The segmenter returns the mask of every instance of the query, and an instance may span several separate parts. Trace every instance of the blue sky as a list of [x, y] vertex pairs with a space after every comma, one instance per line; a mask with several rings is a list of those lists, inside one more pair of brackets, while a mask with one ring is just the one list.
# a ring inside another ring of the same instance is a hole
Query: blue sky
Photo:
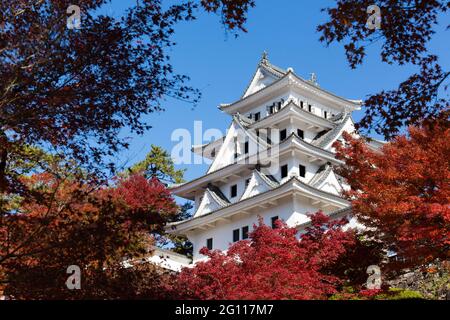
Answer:
[[[237, 101], [251, 78], [263, 51], [266, 50], [272, 63], [284, 68], [293, 67], [296, 73], [305, 78], [309, 78], [309, 73], [316, 72], [320, 86], [340, 96], [352, 99], [363, 99], [368, 95], [384, 89], [392, 89], [417, 69], [410, 66], [393, 66], [381, 62], [377, 45], [370, 48], [364, 64], [356, 70], [352, 70], [347, 63], [342, 45], [334, 45], [327, 47], [318, 41], [320, 35], [316, 31], [316, 26], [326, 20], [326, 14], [319, 12], [321, 8], [333, 5], [334, 1], [322, 0], [309, 1], [305, 0], [256, 0], [257, 5], [250, 13], [247, 25], [248, 33], [242, 34], [236, 39], [230, 34], [226, 34], [218, 16], [200, 13], [198, 21], [182, 23], [177, 26], [174, 39], [178, 44], [169, 52], [176, 72], [191, 76], [191, 85], [201, 90], [203, 96], [198, 106], [194, 108], [189, 104], [169, 99], [164, 102], [166, 109], [163, 113], [151, 115], [145, 119], [154, 127], [143, 136], [132, 136], [130, 149], [118, 154], [118, 163], [126, 161], [133, 163], [144, 158], [151, 144], [156, 144], [170, 151], [176, 143], [171, 141], [171, 133], [178, 128], [185, 128], [192, 131], [194, 121], [199, 120], [203, 121], [203, 129], [216, 128], [224, 132], [230, 123], [230, 117], [216, 109], [219, 104]], [[446, 69], [450, 69], [450, 43], [443, 16], [441, 23], [436, 29], [436, 34], [429, 46], [432, 51], [440, 56], [440, 62]], [[178, 167], [187, 169], [185, 177], [188, 181], [205, 173], [206, 165], [187, 165]], [[118, 14], [127, 4], [135, 3], [135, 0], [115, 0], [106, 10]], [[362, 111], [353, 114], [357, 122], [362, 115]]]

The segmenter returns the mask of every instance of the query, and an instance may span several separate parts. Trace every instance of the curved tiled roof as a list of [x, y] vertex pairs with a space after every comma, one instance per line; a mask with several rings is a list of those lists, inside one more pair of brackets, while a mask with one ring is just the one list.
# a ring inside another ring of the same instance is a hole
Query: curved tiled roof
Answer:
[[292, 135], [295, 136], [296, 140], [301, 144], [307, 147], [307, 148], [311, 148], [324, 153], [330, 156], [333, 156], [334, 158], [335, 154], [334, 153], [328, 150], [323, 149], [323, 148], [307, 142], [303, 139], [298, 136], [294, 133], [290, 135]]
[[332, 122], [337, 122], [342, 119], [343, 119], [343, 118], [345, 114], [344, 112], [340, 112], [330, 118], [329, 120]]
[[290, 182], [294, 181], [294, 180], [306, 189], [312, 192], [318, 193], [324, 196], [334, 198], [334, 199], [345, 200], [335, 194], [322, 190], [316, 188], [305, 183], [300, 180], [295, 176], [294, 176], [284, 182], [266, 191], [252, 196], [240, 201], [234, 203], [230, 203], [227, 205], [216, 210], [210, 212], [206, 214], [198, 216], [195, 216], [189, 219], [177, 222], [171, 223], [170, 222], [169, 226], [175, 226], [180, 224], [185, 223], [214, 214], [219, 211], [227, 207], [231, 207], [254, 198], [261, 196], [280, 188]]
[[279, 78], [283, 76], [287, 73], [287, 70], [285, 70], [281, 68], [270, 63], [270, 62], [267, 58], [265, 59], [263, 58], [260, 62], [258, 66], [263, 68], [270, 73]]
[[296, 103], [292, 100], [288, 100], [284, 106], [283, 105], [279, 111], [278, 111], [261, 118], [257, 121], [255, 121], [244, 116], [241, 116], [241, 118], [246, 118], [245, 122], [247, 122], [248, 126], [252, 126], [272, 117], [276, 116], [278, 113], [282, 111], [290, 105], [292, 105], [296, 107], [300, 113], [302, 113], [305, 115], [310, 116], [319, 120], [328, 122], [331, 126], [335, 124], [335, 120], [331, 120], [334, 118], [326, 119], [325, 118], [308, 111], [302, 108]]
[[327, 164], [320, 167], [315, 175], [311, 178], [309, 182], [307, 183], [311, 185], [311, 186], [318, 187], [320, 186], [322, 182], [324, 182], [332, 170], [332, 166], [331, 165], [327, 163]]
[[[305, 141], [294, 133], [291, 133], [288, 137], [277, 145], [278, 148], [289, 142], [292, 137], [299, 144], [303, 146], [307, 149], [315, 151], [321, 153], [325, 156], [334, 159], [335, 155], [332, 151], [326, 150], [321, 147]], [[245, 162], [245, 160], [255, 156], [253, 155], [247, 155], [246, 158], [241, 159], [240, 161], [231, 163], [214, 171], [210, 172], [209, 171], [212, 165], [212, 163], [208, 169], [208, 174], [204, 175], [192, 180], [181, 184], [177, 184], [170, 186], [170, 189], [175, 189], [209, 176], [236, 165], [238, 164], [242, 164], [242, 161]], [[253, 139], [257, 139], [257, 137], [247, 130], [244, 124], [240, 120], [240, 116], [235, 117], [237, 123], [243, 128], [241, 129], [246, 130]], [[268, 151], [272, 150], [270, 146], [266, 145]], [[332, 161], [329, 158], [328, 161]]]
[[265, 52], [258, 64], [256, 69], [253, 75], [252, 80], [248, 85], [242, 95], [242, 97], [244, 97], [250, 87], [253, 80], [256, 75], [259, 68], [261, 68], [277, 78], [280, 78], [284, 76], [287, 72], [287, 71], [272, 64], [269, 61]]
[[249, 119], [245, 117], [242, 117], [239, 113], [234, 115], [233, 116], [233, 120], [235, 120], [239, 127], [250, 137], [257, 143], [258, 143], [264, 146], [265, 147], [269, 147], [268, 143], [262, 139], [259, 138], [256, 134], [256, 133], [249, 130], [247, 125], [248, 121], [245, 121], [244, 118]]
[[[323, 149], [323, 147], [316, 145], [312, 143], [309, 143], [305, 141], [296, 134], [295, 133], [291, 133], [287, 138], [279, 143], [279, 145], [281, 145], [285, 143], [291, 136], [295, 137], [298, 142], [303, 145], [309, 148], [312, 148], [318, 151], [326, 153], [329, 155], [334, 157], [334, 153], [328, 150]], [[246, 131], [249, 135], [250, 136], [257, 141], [259, 141], [264, 143], [266, 142], [262, 139], [258, 139], [258, 137], [250, 131], [248, 129], [242, 121], [242, 116], [238, 114], [237, 115], [233, 117], [238, 123], [244, 131]], [[336, 127], [329, 131], [330, 132], [334, 130], [339, 127], [338, 133], [342, 128], [343, 127], [337, 126]], [[271, 146], [265, 145], [266, 147], [270, 147]]]
[[321, 148], [323, 148], [336, 138], [337, 138], [339, 134], [347, 122], [347, 120], [351, 117], [351, 113], [347, 113], [339, 123], [339, 124], [332, 129], [328, 131], [323, 133], [319, 133], [312, 141], [312, 144]]
[[[319, 152], [326, 154], [327, 156], [334, 157], [334, 153], [328, 150], [319, 147], [305, 141], [298, 136], [294, 133], [290, 134], [285, 140], [278, 144], [278, 146], [280, 146], [288, 142], [291, 137], [295, 138], [296, 141], [307, 148], [313, 149]], [[214, 171], [210, 172], [205, 175], [199, 177], [190, 181], [184, 183], [171, 185], [169, 189], [174, 189], [193, 182], [199, 180], [203, 178], [221, 171], [231, 167], [237, 165], [237, 163], [231, 163]], [[248, 155], [246, 159], [252, 157]]]
[[[361, 101], [353, 100], [341, 97], [329, 91], [319, 87], [313, 84], [309, 81], [302, 78], [296, 74], [291, 70], [285, 71], [273, 65], [269, 63], [263, 64], [259, 63], [258, 68], [261, 66], [266, 66], [265, 71], [270, 69], [275, 70], [274, 76], [278, 78], [270, 84], [246, 96], [244, 96], [251, 84], [250, 83], [245, 92], [243, 97], [239, 100], [229, 104], [224, 104], [219, 106], [220, 109], [223, 110], [227, 109], [233, 106], [242, 101], [246, 100], [262, 91], [274, 86], [277, 83], [281, 81], [285, 78], [292, 74], [295, 79], [310, 89], [317, 90], [321, 92], [330, 97], [332, 97], [342, 102], [344, 102], [354, 106], [361, 106]], [[257, 71], [259, 69], [256, 69], [255, 76]]]
[[281, 184], [276, 180], [276, 178], [271, 175], [267, 175], [263, 173], [259, 170], [255, 170], [259, 177], [270, 186], [270, 187], [275, 188]]
[[228, 205], [231, 203], [221, 191], [218, 187], [215, 186], [210, 184], [209, 186], [208, 184], [207, 190], [216, 202], [223, 207]]

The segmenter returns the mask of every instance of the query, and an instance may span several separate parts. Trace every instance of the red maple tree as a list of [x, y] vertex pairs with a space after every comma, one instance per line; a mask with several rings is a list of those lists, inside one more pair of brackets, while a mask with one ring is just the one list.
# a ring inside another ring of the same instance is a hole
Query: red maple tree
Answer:
[[[160, 231], [165, 221], [178, 212], [178, 207], [165, 186], [156, 179], [148, 180], [139, 174], [118, 180], [113, 186], [94, 189], [88, 184], [81, 180], [69, 178], [60, 180], [49, 174], [43, 173], [22, 179], [30, 190], [38, 190], [43, 196], [37, 201], [31, 197], [18, 200], [18, 211], [14, 214], [0, 216], [0, 277], [5, 294], [16, 299], [105, 299], [132, 298], [143, 294], [147, 297], [157, 297], [165, 291], [160, 289], [166, 285], [163, 280], [164, 273], [151, 264], [139, 265], [130, 269], [124, 268], [123, 259], [136, 259], [149, 254], [153, 239], [152, 234]], [[68, 290], [65, 283], [68, 276], [66, 270], [69, 265], [78, 265], [82, 271], [82, 281], [81, 290]]]
[[352, 231], [344, 232], [341, 227], [347, 221], [341, 220], [331, 221], [329, 217], [320, 212], [312, 216], [311, 226], [307, 228], [305, 233], [300, 236], [301, 242], [297, 236], [297, 230], [286, 226], [279, 222], [278, 228], [273, 229], [264, 225], [261, 220], [250, 235], [250, 240], [241, 241], [232, 245], [227, 252], [211, 251], [204, 248], [200, 252], [208, 257], [207, 261], [198, 263], [193, 269], [184, 268], [178, 279], [177, 289], [181, 294], [183, 298], [206, 299], [322, 299], [336, 292], [336, 288], [341, 283], [341, 279], [326, 270], [330, 267], [346, 252], [346, 248], [354, 243], [354, 235]]
[[363, 140], [354, 138], [345, 132], [345, 144], [335, 143], [338, 158], [345, 161], [345, 166], [339, 169], [339, 174], [346, 178], [352, 189], [344, 194], [351, 202], [354, 215], [368, 228], [366, 232], [369, 236], [382, 242], [387, 250], [393, 250], [409, 264], [421, 264], [436, 258], [448, 258], [450, 246], [450, 141], [450, 132], [447, 121], [426, 122], [420, 127], [409, 127], [409, 136], [400, 136], [385, 145], [378, 151], [369, 148]]

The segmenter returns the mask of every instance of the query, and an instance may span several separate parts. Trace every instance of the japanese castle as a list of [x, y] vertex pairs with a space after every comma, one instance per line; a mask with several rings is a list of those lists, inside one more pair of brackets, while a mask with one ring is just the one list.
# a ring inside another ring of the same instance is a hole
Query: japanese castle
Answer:
[[[341, 139], [344, 131], [356, 134], [351, 114], [361, 108], [361, 102], [340, 97], [321, 88], [317, 83], [315, 74], [308, 81], [295, 74], [292, 68], [285, 70], [270, 63], [264, 52], [250, 83], [239, 101], [218, 106], [220, 110], [230, 115], [231, 123], [224, 137], [204, 145], [193, 146], [192, 152], [213, 160], [205, 175], [186, 183], [171, 187], [173, 194], [195, 202], [193, 218], [170, 224], [166, 227], [166, 232], [186, 236], [194, 244], [193, 263], [206, 258], [198, 252], [203, 247], [215, 250], [226, 250], [231, 243], [247, 238], [260, 216], [267, 225], [273, 225], [279, 219], [301, 230], [308, 225], [310, 215], [320, 210], [327, 214], [337, 217], [349, 215], [349, 202], [341, 197], [341, 191], [348, 187], [343, 179], [335, 173], [333, 168], [343, 163], [334, 157], [333, 143]], [[369, 146], [379, 148], [382, 142], [370, 139]]]

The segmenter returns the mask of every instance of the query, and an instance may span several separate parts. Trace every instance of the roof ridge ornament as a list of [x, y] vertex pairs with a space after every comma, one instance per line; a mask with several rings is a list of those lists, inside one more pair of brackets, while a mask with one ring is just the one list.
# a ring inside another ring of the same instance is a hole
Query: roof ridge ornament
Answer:
[[317, 81], [317, 74], [313, 72], [309, 74], [311, 75], [309, 76], [311, 76], [309, 80], [308, 81], [314, 85], [316, 86], [320, 86], [319, 85]]
[[268, 64], [269, 60], [268, 62], [268, 54], [266, 50], [264, 50], [262, 54], [261, 61], [262, 64]]

